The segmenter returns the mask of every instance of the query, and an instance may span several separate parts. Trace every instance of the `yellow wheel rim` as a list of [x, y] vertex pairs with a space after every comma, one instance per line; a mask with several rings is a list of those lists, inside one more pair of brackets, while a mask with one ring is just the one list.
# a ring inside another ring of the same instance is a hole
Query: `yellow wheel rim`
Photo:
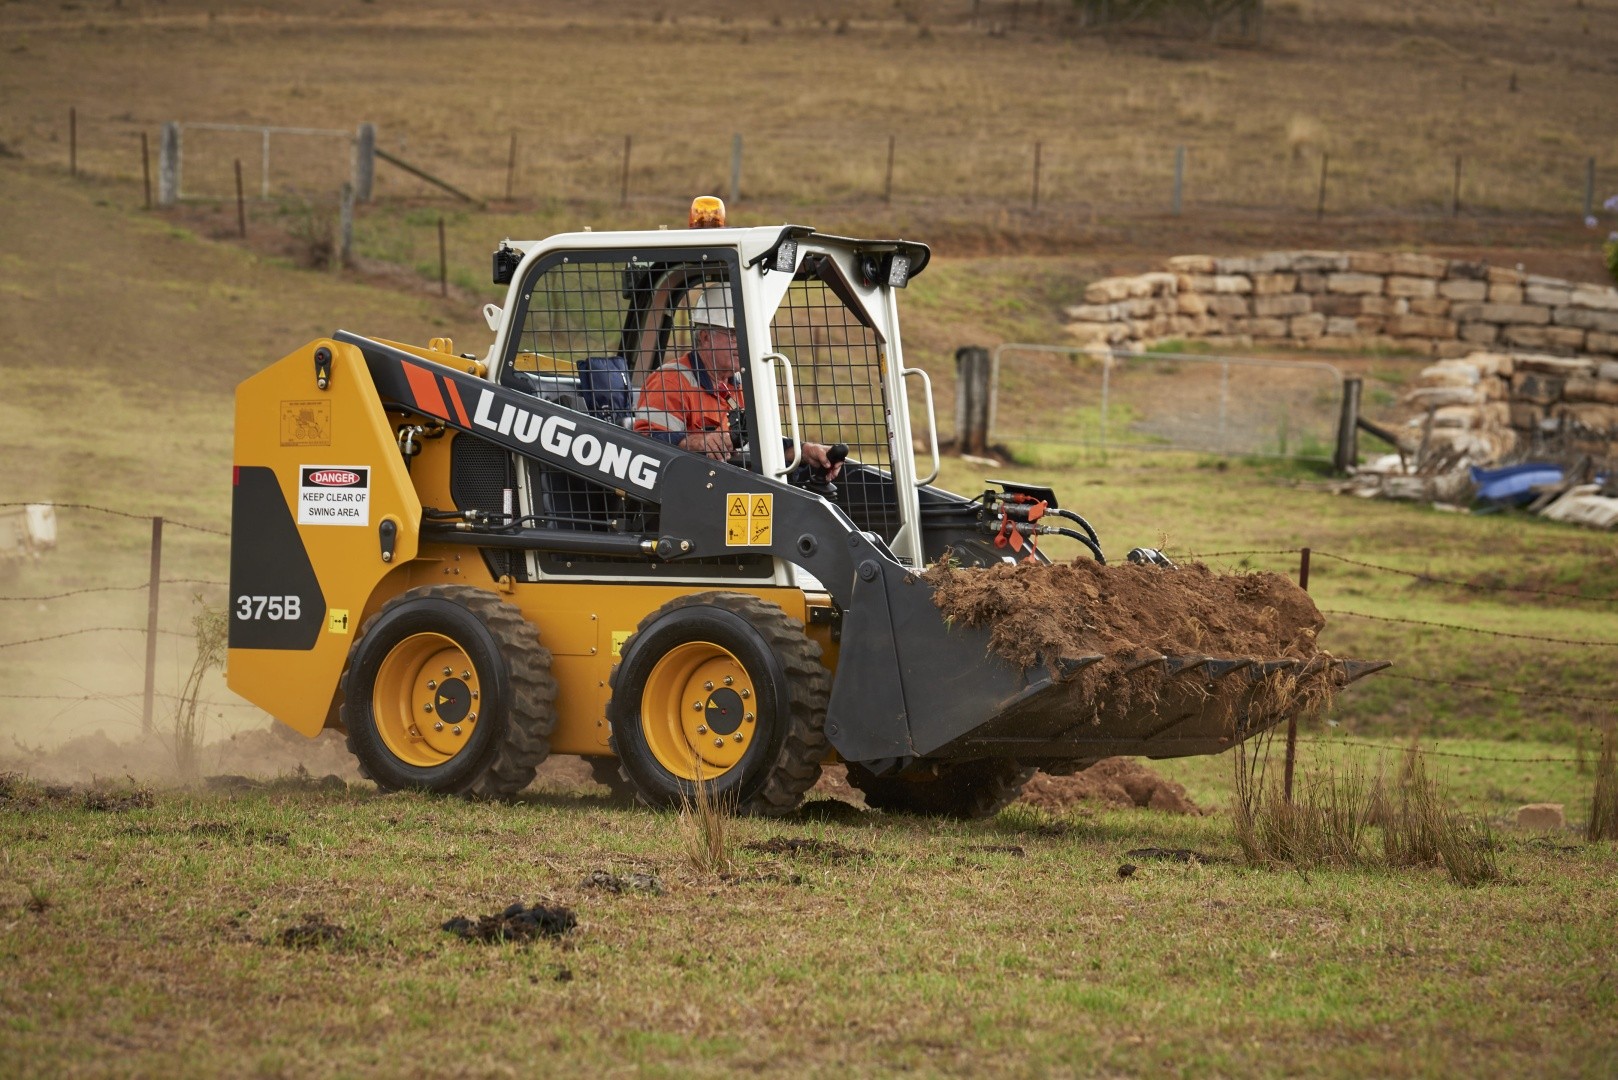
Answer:
[[380, 665], [372, 693], [372, 712], [380, 736], [387, 749], [404, 764], [425, 768], [443, 764], [464, 750], [474, 732], [482, 702], [479, 676], [468, 654], [450, 638], [434, 633], [419, 633], [406, 638], [393, 647]]
[[743, 665], [728, 650], [708, 642], [690, 642], [675, 647], [658, 660], [647, 680], [641, 703], [641, 722], [648, 746], [659, 765], [678, 778], [695, 781], [699, 765], [703, 780], [710, 780], [734, 768], [750, 747], [758, 729], [756, 688]]

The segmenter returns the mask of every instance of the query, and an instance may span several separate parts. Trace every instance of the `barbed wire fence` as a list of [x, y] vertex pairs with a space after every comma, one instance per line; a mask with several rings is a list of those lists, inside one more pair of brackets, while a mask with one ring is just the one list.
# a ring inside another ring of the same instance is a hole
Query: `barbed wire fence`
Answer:
[[[8, 593], [0, 596], [0, 605], [50, 601], [100, 594], [148, 593], [148, 625], [95, 625], [0, 640], [0, 651], [25, 648], [42, 643], [98, 634], [145, 635], [148, 644], [145, 688], [122, 693], [2, 692], [0, 700], [60, 703], [67, 709], [90, 703], [114, 703], [130, 709], [137, 699], [142, 703], [142, 733], [151, 733], [153, 700], [180, 701], [179, 696], [156, 688], [153, 644], [158, 637], [189, 639], [193, 632], [157, 625], [157, 601], [162, 585], [226, 586], [226, 582], [208, 578], [160, 576], [163, 528], [167, 526], [222, 540], [229, 535], [224, 530], [87, 503], [58, 503], [55, 508], [153, 522], [151, 572], [146, 582], [80, 588], [46, 593]], [[1312, 560], [1327, 560], [1380, 574], [1411, 578], [1419, 582], [1477, 592], [1543, 596], [1563, 601], [1603, 605], [1618, 603], [1618, 597], [1586, 595], [1563, 590], [1517, 585], [1492, 585], [1440, 577], [1350, 555], [1302, 547], [1169, 553], [1178, 560], [1297, 558], [1299, 583], [1307, 589]], [[1390, 670], [1377, 677], [1488, 695], [1507, 695], [1521, 699], [1580, 702], [1612, 711], [1618, 704], [1618, 694], [1574, 693], [1563, 690], [1508, 686]], [[1387, 616], [1345, 609], [1324, 609], [1325, 614], [1440, 631], [1589, 649], [1618, 648], [1618, 640], [1584, 639], [1522, 633], [1461, 624]], [[1576, 764], [1579, 758], [1522, 757], [1512, 758], [1422, 748], [1421, 752], [1452, 758], [1525, 764]], [[1412, 748], [1328, 735], [1317, 742], [1389, 753], [1409, 753]], [[1298, 735], [1295, 720], [1288, 728], [1286, 777], [1290, 782]], [[209, 707], [257, 709], [247, 702], [209, 701]], [[26, 502], [6, 502], [0, 509], [31, 505]], [[1410, 662], [1394, 656], [1396, 665]]]

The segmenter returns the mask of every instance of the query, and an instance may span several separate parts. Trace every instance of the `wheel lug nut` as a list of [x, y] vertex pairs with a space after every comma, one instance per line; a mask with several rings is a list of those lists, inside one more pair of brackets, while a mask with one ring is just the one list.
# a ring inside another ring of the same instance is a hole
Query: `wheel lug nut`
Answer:
[[429, 680], [426, 685], [428, 689], [432, 690], [437, 688], [437, 684], [436, 680]]
[[734, 677], [726, 675], [723, 679], [723, 683], [725, 686], [729, 686], [733, 685], [734, 681]]
[[442, 731], [444, 727], [443, 721], [437, 721], [433, 726], [435, 731]]
[[462, 678], [469, 681], [472, 677], [472, 672], [469, 670], [464, 670], [462, 674]]
[[707, 734], [708, 730], [705, 725], [699, 725], [696, 732], [700, 735], [704, 735]]
[[723, 747], [724, 741], [722, 737], [715, 737], [714, 743], [716, 747]]
[[743, 688], [740, 692], [740, 696], [744, 699], [749, 699], [751, 695], [749, 689]]
[[452, 728], [452, 733], [458, 736], [462, 734], [462, 730], [461, 726], [457, 725]]
[[474, 712], [469, 714], [466, 719], [468, 723], [475, 723], [478, 715]]
[[700, 701], [693, 701], [693, 709], [700, 712], [703, 708], [703, 703]]
[[442, 675], [447, 678], [452, 675], [452, 669], [448, 667], [444, 667], [442, 670]]
[[424, 703], [423, 708], [424, 712], [429, 713], [433, 713], [433, 707], [431, 703]]
[[754, 722], [756, 716], [750, 712], [744, 714], [744, 721], [750, 723]]
[[735, 742], [740, 743], [742, 742], [744, 738], [741, 732], [736, 732], [733, 737]]
[[709, 681], [705, 681], [704, 686], [705, 690], [711, 691], [715, 688], [713, 683], [710, 679]]
[[472, 700], [478, 700], [480, 695], [478, 690], [473, 690], [471, 693]]

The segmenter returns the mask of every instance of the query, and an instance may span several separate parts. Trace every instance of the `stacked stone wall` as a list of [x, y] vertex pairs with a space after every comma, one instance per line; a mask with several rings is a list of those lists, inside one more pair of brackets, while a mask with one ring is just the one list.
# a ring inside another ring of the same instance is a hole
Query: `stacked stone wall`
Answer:
[[1526, 273], [1514, 268], [1407, 253], [1300, 251], [1241, 257], [1181, 256], [1169, 259], [1165, 271], [1099, 280], [1087, 287], [1084, 304], [1068, 308], [1069, 330], [1082, 345], [1142, 351], [1165, 339], [1203, 340], [1222, 350], [1266, 346], [1357, 351], [1382, 348], [1441, 358], [1460, 358], [1482, 349], [1530, 351], [1555, 356], [1618, 357], [1618, 289]]
[[1533, 457], [1569, 458], [1584, 454], [1600, 461], [1618, 461], [1618, 360], [1479, 352], [1460, 358], [1442, 360], [1423, 371], [1418, 386], [1404, 398], [1419, 414], [1412, 424], [1420, 429], [1419, 441], [1429, 453], [1445, 448], [1470, 464], [1493, 465]]

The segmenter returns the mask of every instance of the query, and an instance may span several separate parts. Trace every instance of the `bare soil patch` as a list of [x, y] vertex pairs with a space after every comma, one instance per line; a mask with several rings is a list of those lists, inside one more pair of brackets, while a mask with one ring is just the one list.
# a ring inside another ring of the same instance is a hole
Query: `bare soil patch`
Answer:
[[558, 938], [577, 927], [577, 918], [571, 909], [558, 905], [553, 907], [540, 904], [529, 906], [517, 902], [498, 913], [481, 916], [475, 922], [460, 915], [445, 922], [441, 928], [466, 940], [489, 944], [509, 941], [526, 942], [538, 937]]
[[1062, 812], [1076, 805], [1094, 803], [1120, 808], [1142, 808], [1180, 814], [1200, 815], [1205, 812], [1191, 800], [1182, 784], [1167, 779], [1129, 758], [1108, 758], [1072, 776], [1053, 776], [1039, 771], [1025, 786], [1018, 802], [1049, 811]]

